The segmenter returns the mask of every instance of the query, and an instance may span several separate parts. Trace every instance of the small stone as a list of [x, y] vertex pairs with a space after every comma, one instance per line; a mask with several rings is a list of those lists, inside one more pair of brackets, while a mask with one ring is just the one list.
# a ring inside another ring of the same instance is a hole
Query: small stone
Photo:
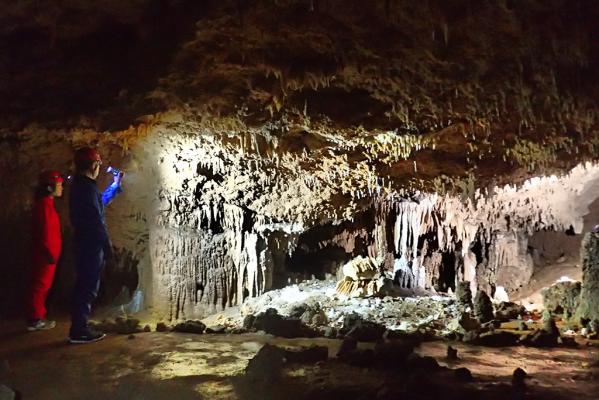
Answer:
[[168, 331], [168, 328], [166, 324], [162, 322], [160, 322], [156, 324], [156, 332], [164, 332]]
[[525, 321], [521, 320], [518, 321], [518, 325], [517, 327], [519, 331], [526, 331], [528, 330], [528, 326]]
[[462, 338], [462, 341], [466, 343], [474, 342], [479, 337], [479, 333], [476, 331], [468, 331], [466, 332], [465, 332]]
[[251, 330], [255, 321], [255, 316], [251, 314], [248, 315], [243, 318], [243, 325], [242, 323], [243, 328], [247, 330]]
[[279, 347], [268, 344], [265, 344], [249, 362], [245, 371], [247, 377], [256, 380], [262, 380], [266, 382], [271, 381], [275, 381], [280, 378], [282, 369], [285, 361], [285, 351]]
[[188, 320], [178, 324], [173, 328], [173, 331], [183, 333], [187, 333], [202, 334], [205, 330], [207, 326], [200, 321], [196, 320]]
[[477, 338], [472, 341], [473, 344], [492, 347], [502, 347], [513, 346], [517, 344], [519, 340], [519, 336], [520, 335], [504, 331], [488, 331], [480, 334]]
[[461, 312], [458, 318], [453, 319], [449, 324], [447, 328], [451, 331], [455, 331], [464, 334], [462, 333], [473, 331], [478, 331], [480, 328], [480, 323], [470, 315], [470, 313], [465, 312]]
[[302, 315], [300, 319], [303, 324], [308, 325], [312, 323], [312, 320], [315, 315], [315, 312], [311, 310], [306, 310]]
[[511, 302], [501, 302], [497, 307], [495, 314], [495, 319], [503, 322], [518, 318], [526, 312], [525, 308], [521, 305]]
[[499, 328], [501, 327], [501, 322], [497, 320], [492, 320], [485, 323], [481, 324], [481, 329], [485, 331], [498, 329]]
[[222, 334], [226, 332], [226, 327], [223, 325], [217, 325], [215, 326], [214, 326], [206, 328], [205, 332], [209, 334]]
[[151, 332], [151, 328], [150, 325], [145, 325], [143, 329], [144, 332]]
[[288, 362], [293, 363], [310, 364], [314, 364], [320, 361], [324, 361], [328, 359], [328, 348], [324, 346], [310, 346], [312, 347], [305, 348], [305, 347], [298, 350], [285, 350], [285, 358]]
[[543, 328], [544, 331], [553, 336], [559, 337], [560, 336], [559, 329], [558, 329], [554, 319], [553, 318], [549, 318], [544, 321]]
[[450, 360], [457, 360], [458, 358], [457, 353], [458, 355], [458, 350], [453, 348], [450, 346], [448, 346], [447, 349], [447, 359]]
[[134, 334], [130, 334], [129, 336], [128, 334], [128, 339], [131, 340], [136, 338]]
[[357, 340], [351, 337], [345, 337], [342, 342], [340, 347], [337, 353], [337, 357], [341, 357], [345, 354], [357, 348]]
[[308, 306], [305, 304], [297, 304], [299, 305], [294, 305], [291, 309], [289, 313], [289, 316], [293, 318], [301, 318], [304, 313], [308, 310]]
[[308, 337], [316, 337], [316, 332], [302, 323], [299, 319], [280, 316], [276, 309], [271, 308], [255, 316], [255, 319], [252, 325], [253, 329], [262, 330], [273, 335], [287, 338]]
[[314, 315], [311, 322], [313, 326], [322, 326], [327, 324], [328, 320], [324, 312], [320, 311]]
[[334, 328], [329, 326], [325, 328], [323, 335], [327, 338], [336, 338], [337, 336], [337, 330]]
[[527, 374], [522, 368], [518, 368], [514, 370], [512, 378], [512, 384], [514, 388], [521, 389], [525, 388], [526, 384], [525, 383], [525, 379], [527, 378]]
[[225, 332], [225, 333], [232, 334], [243, 334], [248, 332], [247, 330], [243, 328], [233, 327], [232, 328], [228, 328]]
[[464, 367], [461, 368], [458, 368], [454, 370], [455, 375], [458, 380], [465, 382], [471, 381], [474, 379], [470, 370]]

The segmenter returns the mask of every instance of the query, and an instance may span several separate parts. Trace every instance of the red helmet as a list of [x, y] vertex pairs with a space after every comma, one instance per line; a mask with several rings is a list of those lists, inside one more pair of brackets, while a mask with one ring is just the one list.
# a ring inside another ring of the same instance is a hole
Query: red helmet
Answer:
[[99, 152], [94, 148], [88, 147], [84, 147], [77, 150], [76, 151], [74, 156], [75, 160], [75, 164], [81, 161], [100, 161], [101, 163], [101, 158]]
[[40, 185], [54, 185], [54, 184], [63, 182], [64, 180], [61, 174], [57, 171], [45, 170], [40, 173], [38, 177], [38, 181]]

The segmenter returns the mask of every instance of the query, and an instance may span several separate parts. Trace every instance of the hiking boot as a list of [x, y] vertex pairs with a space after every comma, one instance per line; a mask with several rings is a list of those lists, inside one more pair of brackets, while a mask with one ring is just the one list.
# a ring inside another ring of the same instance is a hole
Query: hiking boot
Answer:
[[70, 344], [83, 344], [95, 342], [101, 340], [106, 337], [106, 334], [96, 331], [91, 330], [87, 330], [87, 331], [80, 334], [70, 334], [69, 339]]
[[29, 332], [44, 330], [48, 330], [53, 328], [56, 326], [56, 322], [43, 319], [36, 319], [38, 320], [33, 320], [28, 322], [27, 329]]

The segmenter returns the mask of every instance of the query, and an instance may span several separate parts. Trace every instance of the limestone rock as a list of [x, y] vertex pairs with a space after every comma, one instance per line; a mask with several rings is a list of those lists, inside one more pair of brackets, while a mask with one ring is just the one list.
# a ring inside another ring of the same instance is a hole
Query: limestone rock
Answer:
[[167, 332], [169, 329], [169, 327], [163, 322], [158, 322], [156, 325], [156, 332]]
[[352, 337], [358, 341], [366, 341], [370, 342], [380, 340], [387, 329], [384, 326], [373, 322], [364, 320], [359, 315], [354, 313], [355, 314], [350, 314], [345, 317], [341, 332], [348, 336]]
[[333, 338], [337, 337], [337, 330], [333, 327], [327, 326], [329, 327], [326, 327], [323, 333], [324, 337], [329, 338]]
[[599, 232], [590, 232], [585, 235], [581, 247], [581, 258], [583, 274], [580, 301], [580, 305], [577, 314], [584, 326], [584, 321], [596, 321], [599, 325]]
[[204, 333], [205, 329], [206, 329], [206, 325], [200, 321], [196, 320], [188, 320], [178, 324], [173, 327], [173, 331], [177, 332], [186, 333], [191, 333], [200, 334]]
[[299, 319], [280, 316], [276, 309], [270, 308], [263, 313], [257, 314], [251, 328], [262, 330], [273, 335], [287, 338], [304, 337], [315, 337], [315, 332], [303, 324]]
[[551, 316], [560, 316], [566, 319], [573, 317], [579, 306], [581, 290], [581, 283], [579, 282], [564, 281], [556, 283], [550, 287], [542, 291], [544, 308]]
[[468, 382], [473, 380], [473, 377], [471, 372], [468, 368], [462, 367], [463, 368], [458, 368], [453, 371], [455, 375], [458, 380], [464, 382]]
[[375, 345], [374, 352], [377, 363], [384, 367], [391, 368], [403, 365], [409, 356], [413, 353], [414, 347], [413, 343], [407, 341], [395, 340], [388, 341], [380, 340]]
[[207, 327], [205, 331], [206, 333], [213, 334], [221, 334], [226, 333], [227, 329], [224, 325], [214, 325], [216, 326]]
[[514, 370], [512, 377], [512, 386], [516, 389], [523, 389], [526, 387], [525, 380], [528, 376], [526, 372], [521, 368], [518, 368]]
[[312, 317], [311, 324], [313, 326], [322, 326], [327, 324], [328, 323], [328, 319], [325, 313], [321, 310]]
[[337, 283], [336, 292], [350, 297], [367, 297], [376, 295], [379, 291], [379, 284], [378, 280], [354, 280], [348, 277], [346, 277]]
[[277, 380], [280, 378], [282, 369], [285, 362], [285, 351], [279, 347], [268, 344], [265, 344], [249, 362], [245, 371], [246, 377], [255, 380], [261, 380], [268, 381]]
[[449, 330], [461, 333], [472, 331], [476, 331], [480, 329], [480, 323], [476, 319], [472, 317], [470, 313], [463, 312], [459, 314], [459, 318], [452, 320], [448, 326]]
[[369, 257], [364, 257], [358, 256], [346, 264], [342, 267], [343, 275], [355, 281], [366, 280], [370, 280], [374, 278], [378, 271], [378, 268], [375, 260]]
[[104, 332], [121, 334], [125, 334], [127, 335], [135, 333], [139, 333], [143, 331], [143, 329], [140, 325], [140, 321], [136, 319], [132, 318], [123, 318], [119, 317], [112, 320], [106, 319], [101, 322], [90, 322], [90, 326], [93, 328]]
[[[344, 265], [342, 268], [344, 278], [338, 282], [336, 289], [337, 293], [353, 297], [365, 297], [377, 295], [380, 290], [386, 283], [384, 279], [374, 279], [379, 272], [379, 263], [374, 259], [370, 257], [364, 257], [358, 256]], [[386, 293], [390, 289], [386, 288]]]
[[481, 290], [477, 294], [474, 300], [474, 313], [475, 317], [479, 322], [483, 323], [491, 321], [494, 318], [492, 302], [486, 292]]
[[562, 343], [561, 337], [558, 329], [553, 318], [549, 318], [545, 320], [543, 328], [535, 330], [525, 335], [520, 338], [520, 342], [525, 345], [535, 347], [552, 347], [557, 346]]
[[325, 346], [312, 346], [310, 347], [305, 347], [298, 349], [289, 350], [285, 350], [285, 358], [287, 362], [291, 363], [310, 364], [314, 364], [320, 361], [326, 361], [328, 358], [328, 348]]
[[495, 319], [503, 322], [515, 319], [524, 314], [527, 310], [523, 306], [516, 303], [510, 302], [501, 302], [497, 307], [495, 314]]
[[337, 353], [337, 357], [341, 358], [346, 354], [356, 349], [357, 347], [357, 341], [355, 338], [351, 337], [348, 337], [344, 338], [339, 349]]
[[250, 315], [246, 315], [243, 320], [243, 324], [242, 325], [244, 329], [249, 330], [253, 328], [253, 325], [255, 321], [255, 316], [251, 314]]
[[458, 358], [458, 350], [448, 345], [447, 347], [446, 356], [448, 360], [457, 360]]
[[491, 347], [503, 347], [512, 346], [517, 344], [520, 338], [518, 334], [516, 334], [504, 331], [491, 331], [489, 332], [483, 332], [476, 338], [471, 341], [472, 344]]
[[461, 281], [456, 283], [456, 299], [459, 305], [464, 309], [468, 307], [472, 308], [473, 304], [472, 303], [472, 293], [470, 287], [470, 282], [466, 281]]

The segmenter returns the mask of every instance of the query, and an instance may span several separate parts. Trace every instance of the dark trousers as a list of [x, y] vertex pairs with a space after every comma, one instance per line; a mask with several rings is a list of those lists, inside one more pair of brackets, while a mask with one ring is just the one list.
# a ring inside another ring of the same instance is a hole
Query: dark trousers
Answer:
[[91, 312], [92, 303], [94, 302], [98, 294], [101, 276], [104, 265], [104, 253], [102, 248], [95, 243], [80, 242], [75, 244], [75, 256], [76, 280], [73, 297], [70, 335], [78, 335], [87, 332], [88, 328], [88, 323]]

